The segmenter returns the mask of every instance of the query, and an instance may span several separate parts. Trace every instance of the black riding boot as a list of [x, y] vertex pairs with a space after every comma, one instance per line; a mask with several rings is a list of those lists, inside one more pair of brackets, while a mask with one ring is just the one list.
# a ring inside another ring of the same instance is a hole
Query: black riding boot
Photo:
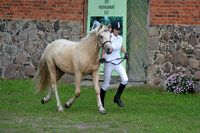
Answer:
[[114, 98], [114, 102], [118, 104], [118, 106], [122, 107], [125, 105], [121, 102], [120, 98], [123, 91], [126, 86], [127, 85], [124, 85], [120, 83], [118, 90]]
[[105, 91], [101, 88], [100, 92], [100, 96], [103, 107], [104, 107], [104, 100], [106, 92], [107, 91]]

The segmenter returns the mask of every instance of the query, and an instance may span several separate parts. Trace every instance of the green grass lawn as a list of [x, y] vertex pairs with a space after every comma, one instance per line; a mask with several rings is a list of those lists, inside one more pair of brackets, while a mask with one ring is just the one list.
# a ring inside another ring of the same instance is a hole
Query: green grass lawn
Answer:
[[[61, 113], [57, 111], [55, 96], [53, 95], [51, 101], [43, 105], [41, 103], [41, 99], [48, 93], [46, 92], [39, 94], [35, 94], [35, 89], [30, 80], [0, 80], [0, 133], [9, 132], [17, 132], [21, 133], [26, 132], [51, 132], [49, 133], [68, 132], [76, 133], [88, 132], [92, 133], [97, 132], [107, 133], [111, 132], [116, 133], [144, 133], [154, 132], [163, 133], [183, 133], [200, 133], [200, 97], [196, 94], [179, 95], [162, 91], [159, 89], [154, 90], [153, 88], [147, 85], [130, 87], [126, 89], [122, 95], [122, 100], [126, 107], [121, 108], [112, 102], [117, 89], [116, 88], [108, 90], [105, 99], [105, 107], [107, 114], [103, 115], [99, 114], [95, 92], [93, 87], [81, 87], [81, 95], [69, 109], [64, 108], [65, 112]], [[66, 101], [74, 95], [75, 90], [73, 85], [67, 85], [59, 84], [59, 95], [63, 106]]]

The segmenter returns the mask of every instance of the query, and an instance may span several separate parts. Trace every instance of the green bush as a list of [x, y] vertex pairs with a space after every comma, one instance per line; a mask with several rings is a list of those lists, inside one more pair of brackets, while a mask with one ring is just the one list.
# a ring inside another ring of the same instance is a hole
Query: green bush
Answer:
[[165, 84], [165, 89], [166, 87], [167, 91], [172, 92], [177, 94], [184, 93], [184, 94], [187, 93], [193, 93], [194, 91], [194, 79], [190, 77], [188, 77], [181, 73], [174, 73], [174, 74], [168, 77]]

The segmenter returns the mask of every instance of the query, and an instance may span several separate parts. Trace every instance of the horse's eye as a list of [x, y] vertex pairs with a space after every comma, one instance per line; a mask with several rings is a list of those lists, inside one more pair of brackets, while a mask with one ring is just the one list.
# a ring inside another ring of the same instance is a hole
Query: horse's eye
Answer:
[[102, 39], [103, 37], [101, 34], [100, 38]]

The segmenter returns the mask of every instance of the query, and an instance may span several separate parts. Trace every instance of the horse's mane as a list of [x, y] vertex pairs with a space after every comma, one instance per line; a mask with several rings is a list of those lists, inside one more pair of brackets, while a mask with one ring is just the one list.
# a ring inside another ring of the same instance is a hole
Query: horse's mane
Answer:
[[[87, 36], [81, 39], [81, 41], [84, 40], [90, 36], [95, 35], [93, 34], [97, 34], [98, 27], [94, 28], [96, 29], [91, 30]], [[104, 27], [100, 30], [99, 34], [104, 31], [106, 30], [110, 30], [106, 27]]]
[[88, 40], [88, 38], [95, 35], [96, 36], [98, 35], [96, 34], [100, 34], [100, 33], [105, 31], [109, 31], [109, 30], [107, 26], [103, 26], [103, 28], [101, 28], [99, 32], [97, 33], [99, 27], [97, 27], [89, 32], [89, 33], [86, 37], [82, 38], [80, 42], [86, 42], [84, 41]]
[[97, 31], [97, 29], [98, 27], [90, 31], [88, 35], [81, 39], [81, 42], [86, 41], [88, 37], [89, 38], [91, 36], [95, 35]]

